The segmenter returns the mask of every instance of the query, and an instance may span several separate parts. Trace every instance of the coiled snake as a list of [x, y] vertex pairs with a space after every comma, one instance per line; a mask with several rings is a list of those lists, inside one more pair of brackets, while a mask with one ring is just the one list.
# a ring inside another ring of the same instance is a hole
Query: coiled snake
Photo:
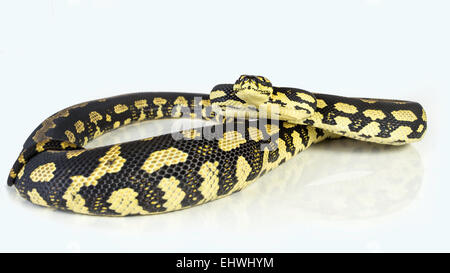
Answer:
[[[8, 185], [14, 185], [22, 197], [38, 205], [90, 215], [118, 216], [158, 214], [188, 208], [221, 198], [244, 189], [259, 177], [288, 160], [311, 145], [329, 138], [345, 137], [382, 144], [399, 145], [415, 142], [422, 138], [426, 130], [426, 113], [419, 103], [405, 101], [341, 97], [337, 96], [312, 93], [301, 89], [275, 87], [264, 77], [243, 75], [233, 84], [218, 84], [209, 95], [180, 93], [135, 93], [82, 103], [58, 112], [40, 124], [25, 143], [23, 150], [8, 176]], [[181, 117], [199, 118], [216, 121], [217, 125], [180, 131], [176, 134], [169, 134], [111, 146], [88, 149], [82, 148], [87, 142], [111, 130], [136, 122], [146, 120]]]

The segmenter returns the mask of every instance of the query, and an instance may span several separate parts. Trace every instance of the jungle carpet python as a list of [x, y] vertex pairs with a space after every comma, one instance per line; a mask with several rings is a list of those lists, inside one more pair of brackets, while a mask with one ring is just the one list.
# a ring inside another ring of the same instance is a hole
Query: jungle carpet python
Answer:
[[[426, 114], [420, 104], [414, 102], [382, 99], [350, 98], [315, 93], [293, 88], [274, 87], [265, 77], [243, 75], [233, 84], [216, 85], [210, 94], [152, 92], [128, 94], [79, 104], [63, 110], [46, 119], [31, 135], [25, 143], [23, 150], [9, 174], [8, 185], [14, 185], [22, 197], [38, 205], [87, 215], [120, 216], [158, 214], [188, 208], [221, 198], [244, 189], [259, 177], [288, 160], [311, 145], [330, 138], [345, 137], [382, 144], [401, 145], [418, 141], [422, 138], [426, 130]], [[111, 130], [139, 121], [182, 117], [197, 118], [217, 121], [216, 125], [180, 131], [177, 136], [170, 134], [110, 146], [88, 149], [82, 148], [89, 141]]]

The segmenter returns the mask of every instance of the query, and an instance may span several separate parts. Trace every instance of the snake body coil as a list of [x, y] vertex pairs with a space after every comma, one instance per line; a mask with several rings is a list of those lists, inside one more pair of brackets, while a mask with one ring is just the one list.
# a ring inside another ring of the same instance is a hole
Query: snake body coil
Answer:
[[[25, 143], [23, 150], [8, 176], [8, 185], [14, 185], [22, 197], [38, 205], [92, 215], [119, 216], [157, 214], [191, 207], [224, 197], [241, 190], [253, 182], [260, 176], [280, 165], [311, 145], [329, 138], [346, 137], [383, 144], [399, 145], [419, 141], [426, 131], [426, 115], [420, 104], [414, 102], [343, 97], [312, 93], [299, 89], [273, 87], [266, 78], [258, 76], [241, 76], [235, 84], [216, 85], [210, 95], [178, 93], [135, 93], [79, 104], [58, 112], [46, 120], [36, 129]], [[127, 143], [91, 149], [82, 148], [87, 142], [109, 131], [138, 121], [180, 117], [199, 118], [218, 121], [217, 125], [181, 131], [179, 137], [169, 134]], [[270, 118], [262, 123], [263, 114]]]

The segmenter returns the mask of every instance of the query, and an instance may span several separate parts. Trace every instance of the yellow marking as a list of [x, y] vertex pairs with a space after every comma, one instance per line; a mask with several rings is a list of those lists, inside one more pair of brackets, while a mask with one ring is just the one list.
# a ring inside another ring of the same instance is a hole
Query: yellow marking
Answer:
[[[373, 136], [370, 138], [361, 138], [360, 132], [354, 132], [350, 131], [348, 127], [352, 122], [349, 118], [339, 116], [334, 118], [337, 124], [338, 125], [331, 125], [322, 123], [323, 116], [319, 112], [315, 112], [311, 119], [313, 119], [321, 129], [328, 131], [328, 137], [336, 138], [339, 135], [343, 135], [347, 137], [376, 143], [394, 145], [402, 145], [408, 143], [416, 142], [419, 139], [412, 139], [407, 137], [409, 134], [411, 129], [408, 130], [406, 126], [398, 131], [393, 133], [394, 135], [390, 137], [379, 137]], [[396, 143], [395, 140], [404, 140], [404, 143]], [[317, 141], [324, 140], [322, 138]]]
[[148, 104], [146, 99], [142, 99], [144, 100], [139, 100], [135, 101], [135, 106], [137, 109], [141, 109], [149, 106], [148, 105]]
[[312, 96], [308, 94], [300, 92], [299, 92], [295, 94], [297, 95], [297, 96], [303, 100], [306, 101], [313, 103], [316, 102], [316, 99]]
[[338, 131], [340, 130], [348, 132], [349, 131], [348, 124], [349, 126], [352, 122], [351, 119], [347, 117], [338, 116], [333, 119], [337, 122], [336, 129], [334, 130]]
[[65, 142], [61, 142], [61, 145], [60, 143], [62, 149], [73, 148], [77, 148], [76, 144], [70, 142], [64, 141]]
[[299, 153], [298, 152], [303, 150], [305, 147], [302, 142], [302, 138], [301, 138], [299, 133], [297, 132], [299, 131], [293, 131], [291, 135], [291, 136], [293, 140], [293, 144], [295, 148], [295, 153]]
[[97, 124], [97, 122], [103, 119], [102, 115], [95, 111], [94, 111], [89, 114], [90, 120], [92, 123]]
[[35, 169], [30, 175], [30, 179], [34, 182], [49, 182], [54, 176], [54, 174], [53, 174], [56, 169], [55, 163], [51, 162], [40, 166]]
[[199, 146], [197, 149], [197, 153], [202, 154], [200, 155], [206, 156], [207, 154], [211, 155], [213, 151], [212, 147], [208, 145], [204, 145], [206, 146]]
[[292, 123], [288, 122], [283, 122], [283, 127], [286, 128], [292, 128], [296, 126], [297, 124]]
[[70, 150], [72, 151], [68, 151], [66, 154], [67, 159], [72, 159], [70, 158], [76, 157], [80, 155], [86, 151], [87, 150]]
[[[271, 98], [271, 100], [275, 103], [270, 103], [275, 105], [274, 109], [278, 108], [282, 118], [285, 119], [302, 119], [307, 117], [311, 114], [306, 113], [306, 108], [311, 113], [315, 112], [314, 111], [314, 107], [313, 109], [309, 104], [301, 102], [294, 101], [288, 98], [285, 93], [278, 92], [277, 94], [273, 94]], [[275, 101], [279, 101], [285, 104], [285, 106], [284, 107], [280, 107]], [[300, 111], [295, 108], [296, 106], [302, 108]]]
[[140, 116], [138, 120], [139, 121], [145, 120], [146, 118], [146, 116], [144, 112], [144, 108], [149, 106], [146, 99], [142, 99], [144, 100], [139, 100], [135, 101], [135, 107], [140, 110]]
[[129, 118], [124, 121], [124, 125], [127, 125], [131, 123], [131, 118]]
[[[295, 154], [296, 154], [310, 146], [311, 144], [316, 142], [318, 140], [317, 133], [314, 127], [308, 125], [307, 130], [307, 136], [309, 136], [308, 142], [305, 144], [302, 142], [304, 137], [302, 132], [302, 136], [298, 131], [293, 131], [291, 134], [292, 139], [293, 139], [292, 143], [295, 149]], [[291, 156], [291, 154], [286, 152], [288, 160]]]
[[181, 202], [185, 197], [186, 195], [184, 191], [177, 187], [180, 183], [180, 181], [175, 178], [173, 176], [169, 178], [163, 178], [158, 185], [158, 189], [159, 188], [165, 193], [163, 197], [163, 199], [167, 200], [163, 205], [166, 209], [166, 211], [170, 211], [177, 210], [182, 208]]
[[261, 81], [264, 81], [266, 79], [261, 76], [256, 77]]
[[188, 106], [188, 102], [183, 96], [179, 96], [174, 102], [174, 105], [181, 105], [186, 107]]
[[417, 130], [418, 133], [421, 133], [423, 131], [424, 127], [422, 124], [420, 124]]
[[130, 188], [125, 188], [113, 192], [110, 197], [106, 202], [110, 204], [109, 208], [122, 216], [130, 215], [143, 214], [148, 214], [138, 203], [137, 196], [139, 194]]
[[114, 129], [116, 129], [120, 127], [120, 121], [116, 121], [113, 126]]
[[277, 167], [283, 159], [288, 160], [292, 157], [291, 153], [287, 153], [286, 148], [286, 143], [280, 138], [279, 137], [276, 141], [278, 147], [278, 151], [279, 155], [276, 161], [272, 162], [269, 162], [269, 154], [270, 152], [268, 148], [264, 148], [263, 161], [262, 170], [264, 170], [267, 172]]
[[314, 143], [318, 140], [317, 133], [314, 127], [310, 126], [308, 126], [307, 129], [307, 134], [309, 137], [309, 139], [307, 143], [307, 147], [308, 147]]
[[76, 140], [75, 136], [71, 131], [67, 130], [66, 129], [65, 134], [70, 142], [74, 143]]
[[211, 92], [210, 96], [210, 100], [216, 99], [222, 97], [226, 96], [226, 92], [220, 90], [216, 90], [216, 91]]
[[411, 122], [417, 120], [417, 118], [415, 114], [412, 111], [408, 110], [400, 110], [396, 111], [393, 111], [392, 114], [397, 120], [402, 121], [409, 121]]
[[322, 123], [323, 117], [322, 113], [318, 112], [314, 112], [314, 114], [313, 114], [308, 118], [313, 121], [313, 124], [316, 124], [321, 125]]
[[412, 131], [412, 129], [408, 126], [400, 126], [389, 135], [391, 135], [391, 139], [396, 140], [403, 140], [407, 141], [408, 138], [407, 137]]
[[19, 162], [23, 164], [25, 164], [26, 163], [23, 153], [21, 153], [18, 159]]
[[142, 121], [146, 119], [146, 115], [144, 111], [144, 108], [141, 108], [140, 111], [140, 115], [138, 119], [138, 121]]
[[327, 104], [323, 99], [317, 99], [317, 108], [324, 108], [328, 105]]
[[127, 106], [123, 104], [119, 104], [114, 107], [114, 112], [117, 114], [119, 114], [127, 111], [128, 110], [128, 106]]
[[210, 100], [206, 99], [207, 100], [203, 99], [202, 99], [199, 104], [202, 106], [208, 107], [206, 106], [211, 106], [211, 104]]
[[270, 124], [266, 124], [265, 126], [266, 130], [267, 133], [272, 136], [273, 135], [278, 134], [280, 130], [279, 126]]
[[339, 111], [350, 114], [354, 114], [354, 113], [358, 112], [358, 111], [357, 107], [346, 103], [343, 103], [339, 102], [334, 105], [335, 109], [337, 109]]
[[172, 147], [171, 148], [154, 152], [148, 157], [141, 168], [150, 174], [158, 170], [164, 166], [169, 166], [177, 164], [182, 162], [186, 162], [187, 158], [188, 158], [188, 154], [182, 151]]
[[167, 103], [167, 101], [166, 99], [157, 97], [158, 98], [154, 98], [153, 103], [158, 106], [157, 114], [158, 115], [154, 118], [157, 119], [164, 117], [162, 110], [162, 106]]
[[426, 122], [427, 120], [427, 118], [426, 113], [424, 109], [422, 109], [422, 120]]
[[67, 189], [62, 198], [65, 199], [67, 208], [75, 212], [83, 214], [89, 214], [89, 209], [85, 205], [85, 201], [79, 193], [82, 187], [96, 186], [98, 184], [98, 180], [108, 173], [116, 173], [120, 171], [124, 165], [126, 161], [126, 159], [120, 156], [120, 149], [121, 149], [119, 145], [114, 145], [107, 151], [105, 155], [99, 159], [99, 164], [89, 177], [79, 176], [73, 176], [69, 178], [73, 181]]
[[372, 104], [377, 102], [377, 100], [371, 99], [361, 99], [361, 101]]
[[247, 179], [252, 169], [248, 162], [247, 161], [243, 156], [239, 156], [236, 166], [236, 172], [237, 182], [234, 186], [232, 192], [240, 191], [251, 183], [251, 181], [247, 181]]
[[79, 120], [80, 121], [77, 121], [74, 125], [77, 133], [82, 133], [85, 129], [84, 123], [83, 122]]
[[42, 142], [37, 143], [36, 147], [36, 151], [39, 152], [43, 152], [45, 150], [44, 147], [50, 140], [51, 139], [45, 139], [47, 140], [43, 140]]
[[21, 179], [24, 173], [25, 167], [25, 165], [24, 165], [19, 172], [17, 176], [20, 180]]
[[219, 162], [215, 161], [217, 162], [211, 163], [212, 162], [207, 162], [203, 164], [199, 171], [199, 175], [204, 179], [199, 189], [199, 190], [204, 198], [201, 203], [216, 199], [217, 197], [217, 193], [219, 189], [219, 170], [217, 169]]
[[9, 176], [12, 178], [16, 178], [17, 176], [18, 175], [14, 172], [15, 171], [11, 169], [10, 172]]
[[99, 126], [96, 126], [96, 131], [94, 133], [93, 139], [94, 137], [94, 139], [99, 137], [103, 135], [105, 132], [106, 131], [102, 131]]
[[186, 130], [182, 131], [183, 136], [187, 139], [195, 139], [197, 137], [201, 136], [200, 132], [198, 132], [198, 131], [194, 129], [189, 129], [191, 130]]
[[112, 117], [108, 114], [106, 114], [106, 120], [107, 122], [111, 122], [112, 121]]
[[[226, 100], [222, 102], [216, 102], [215, 101], [214, 106], [218, 106], [222, 108], [219, 109], [226, 110], [227, 114], [229, 112], [233, 113], [235, 112], [231, 109], [225, 108], [223, 107], [229, 106], [233, 106], [239, 108], [244, 108], [248, 106], [248, 105], [239, 101], [233, 100]], [[228, 114], [225, 115], [228, 117]]]
[[33, 191], [28, 191], [27, 193], [29, 197], [31, 202], [38, 205], [46, 207], [48, 207], [48, 206], [47, 202], [43, 199], [37, 191], [36, 189], [31, 190]]
[[263, 139], [264, 138], [263, 135], [262, 131], [255, 127], [249, 127], [248, 130], [250, 139], [255, 141], [259, 141]]
[[155, 99], [154, 97], [153, 103], [156, 105], [163, 105], [167, 103], [167, 100], [163, 98], [157, 97]]
[[[238, 97], [242, 100], [251, 105], [257, 106], [264, 103], [268, 102], [270, 98], [273, 91], [272, 88], [267, 88], [261, 89], [258, 87], [249, 89], [245, 87], [237, 87], [239, 88], [238, 90], [235, 86], [236, 96]], [[265, 89], [268, 92], [264, 92]]]
[[386, 116], [383, 112], [382, 110], [376, 110], [368, 109], [370, 110], [365, 110], [363, 113], [365, 116], [371, 118], [373, 120], [375, 120], [380, 119], [380, 120], [385, 118]]
[[371, 122], [363, 128], [357, 133], [369, 136], [373, 136], [373, 137], [377, 135], [381, 130], [379, 127], [379, 123], [375, 122]]
[[219, 148], [225, 151], [230, 151], [234, 149], [239, 147], [242, 144], [246, 142], [246, 141], [239, 132], [235, 131], [230, 131], [232, 132], [228, 132], [224, 133], [223, 138], [220, 139], [218, 143]]

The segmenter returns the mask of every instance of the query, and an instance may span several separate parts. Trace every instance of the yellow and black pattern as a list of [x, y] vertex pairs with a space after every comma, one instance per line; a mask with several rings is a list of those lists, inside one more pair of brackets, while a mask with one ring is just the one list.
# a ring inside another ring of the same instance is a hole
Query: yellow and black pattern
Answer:
[[267, 117], [296, 123], [312, 115], [316, 109], [317, 103], [316, 99], [312, 93], [304, 90], [288, 88], [273, 87], [269, 80], [264, 77], [258, 76], [244, 76], [240, 77], [234, 85], [230, 84], [221, 84], [213, 88], [210, 96], [212, 105], [224, 111], [223, 115], [228, 117], [245, 118]]
[[[346, 137], [383, 144], [398, 145], [419, 141], [426, 129], [426, 114], [422, 106], [418, 103], [414, 102], [394, 100], [342, 97], [324, 94], [312, 93], [301, 89], [273, 87], [266, 78], [259, 76], [242, 76], [235, 84], [227, 84], [217, 85], [211, 93], [211, 105], [223, 110], [223, 114], [230, 117], [260, 117], [263, 112], [263, 116], [272, 117], [292, 123], [313, 126]], [[278, 108], [276, 113], [271, 113], [273, 108]]]
[[[56, 113], [40, 125], [24, 144], [24, 148], [8, 176], [8, 184], [15, 187], [22, 197], [38, 205], [90, 215], [119, 216], [156, 214], [188, 208], [221, 198], [244, 189], [262, 175], [278, 166], [313, 144], [329, 138], [344, 136], [372, 142], [395, 145], [409, 143], [419, 140], [426, 130], [426, 116], [422, 106], [412, 102], [348, 98], [313, 93], [299, 89], [274, 87], [266, 78], [258, 76], [243, 76], [233, 85], [217, 85], [209, 95], [178, 93], [135, 93], [80, 104]], [[183, 139], [176, 139], [169, 134], [127, 143], [91, 149], [83, 149], [87, 142], [119, 127], [145, 120], [185, 117], [187, 112], [189, 117], [220, 121], [217, 125], [183, 131]], [[262, 111], [275, 114], [275, 118], [262, 126], [247, 118], [260, 115]], [[214, 111], [215, 107], [223, 108], [232, 105], [232, 113], [225, 113], [225, 120]], [[214, 138], [201, 137], [205, 131], [217, 133]]]

